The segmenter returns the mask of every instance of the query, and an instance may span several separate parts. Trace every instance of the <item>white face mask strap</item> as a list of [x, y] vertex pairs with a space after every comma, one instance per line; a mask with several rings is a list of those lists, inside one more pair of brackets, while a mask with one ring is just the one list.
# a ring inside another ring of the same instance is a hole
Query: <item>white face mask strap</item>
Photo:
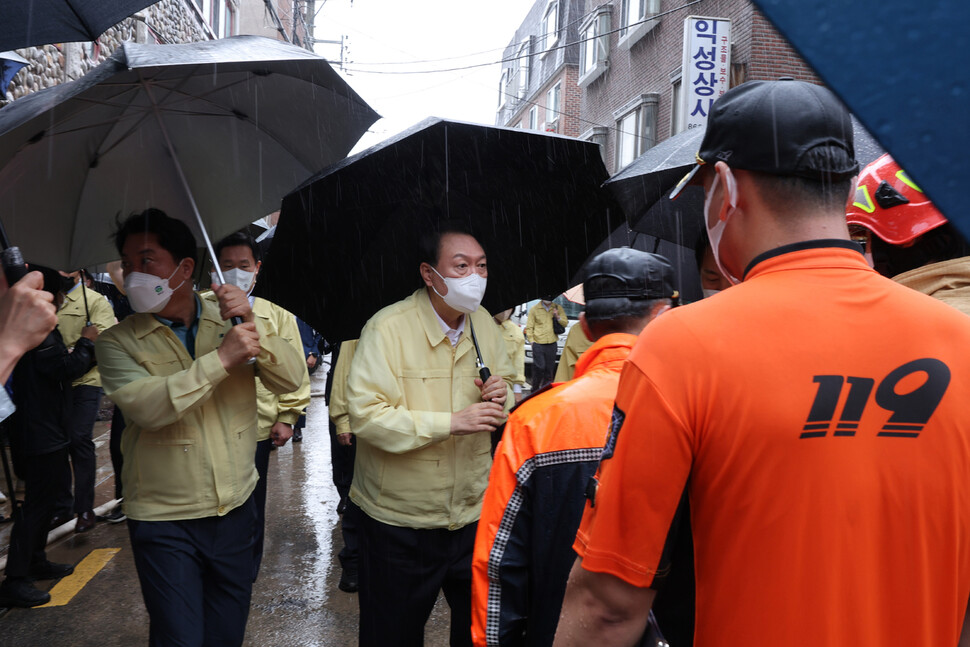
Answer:
[[[440, 277], [447, 287], [447, 282], [443, 276], [432, 266], [429, 265], [433, 272]], [[431, 286], [433, 291], [441, 298], [445, 300], [445, 296], [438, 292], [432, 282]]]

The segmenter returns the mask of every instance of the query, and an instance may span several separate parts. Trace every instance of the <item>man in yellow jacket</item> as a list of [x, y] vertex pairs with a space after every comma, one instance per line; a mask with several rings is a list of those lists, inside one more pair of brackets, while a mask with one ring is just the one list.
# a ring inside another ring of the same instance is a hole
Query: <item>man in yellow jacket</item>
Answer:
[[[254, 549], [253, 580], [257, 578], [262, 560], [265, 532], [265, 511], [268, 482], [269, 457], [272, 450], [285, 444], [293, 436], [293, 426], [310, 402], [310, 386], [308, 370], [303, 362], [301, 387], [294, 392], [278, 395], [264, 386], [260, 378], [256, 377], [258, 419], [255, 464], [259, 477], [254, 494], [257, 512], [256, 533]], [[261, 265], [260, 253], [254, 239], [245, 232], [237, 232], [217, 242], [215, 252], [226, 282], [237, 286], [246, 293], [255, 316], [267, 330], [290, 343], [302, 357], [303, 348], [295, 316], [283, 308], [267, 300], [252, 296]], [[213, 284], [218, 283], [214, 271], [211, 276]], [[216, 296], [210, 292], [206, 297], [214, 301]]]
[[347, 399], [347, 382], [358, 339], [342, 341], [334, 355], [328, 403], [328, 412], [333, 428], [331, 440], [331, 459], [335, 485], [341, 498], [337, 508], [341, 516], [341, 533], [344, 544], [337, 557], [341, 565], [341, 575], [337, 588], [348, 593], [358, 592], [359, 586], [358, 566], [359, 560], [358, 517], [360, 512], [349, 498], [349, 490], [352, 480], [356, 450], [351, 427]]
[[[75, 532], [82, 533], [93, 528], [96, 522], [94, 510], [96, 459], [92, 434], [102, 390], [99, 369], [95, 366], [72, 383], [72, 414], [69, 432], [70, 440], [69, 452], [73, 474], [73, 497], [71, 491], [71, 472], [66, 470], [60, 476], [59, 493], [55, 504], [54, 523], [59, 524], [77, 515]], [[58, 329], [67, 348], [73, 347], [81, 336], [82, 329], [90, 322], [102, 333], [115, 323], [114, 312], [109, 302], [100, 294], [86, 287], [80, 270], [69, 274], [60, 273], [75, 280], [74, 287], [68, 291], [58, 312]]]
[[[424, 625], [442, 589], [451, 608], [451, 645], [470, 645], [471, 554], [490, 462], [490, 433], [503, 421], [512, 401], [510, 385], [514, 374], [500, 333], [480, 304], [487, 278], [486, 254], [474, 237], [451, 225], [422, 240], [420, 273], [425, 285], [404, 300], [380, 310], [364, 327], [353, 359], [347, 389], [351, 427], [358, 441], [351, 499], [360, 509], [360, 646], [423, 644]], [[494, 374], [483, 384], [476, 367], [476, 353], [470, 335], [473, 325], [484, 360]]]
[[[150, 643], [242, 645], [251, 596], [255, 510], [252, 494], [258, 478], [254, 464], [257, 424], [256, 376], [275, 394], [291, 393], [302, 385], [303, 355], [255, 316], [244, 292], [234, 285], [216, 286], [217, 304], [199, 297], [192, 288], [196, 243], [187, 225], [154, 208], [126, 219], [114, 238], [122, 259], [125, 293], [136, 313], [100, 336], [95, 348], [106, 393], [124, 412], [126, 424], [122, 445], [125, 460], [122, 474], [131, 545], [150, 622]], [[233, 327], [228, 320], [238, 316], [243, 322]]]
[[513, 380], [513, 390], [516, 404], [522, 400], [525, 383], [524, 365], [525, 353], [525, 340], [522, 330], [515, 323], [510, 320], [512, 309], [508, 309], [495, 315], [493, 319], [498, 326], [505, 342], [509, 359], [515, 372]]
[[554, 302], [551, 296], [543, 299], [529, 310], [525, 331], [525, 335], [531, 345], [533, 360], [533, 368], [531, 389], [533, 393], [540, 390], [552, 382], [555, 373], [558, 335], [554, 329], [554, 319], [564, 328], [568, 322], [564, 307]]

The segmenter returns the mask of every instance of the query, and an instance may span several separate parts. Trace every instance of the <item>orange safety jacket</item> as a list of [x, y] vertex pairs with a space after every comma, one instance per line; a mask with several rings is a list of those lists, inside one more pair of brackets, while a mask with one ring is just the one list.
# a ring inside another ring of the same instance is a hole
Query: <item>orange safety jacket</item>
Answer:
[[474, 645], [524, 644], [551, 645], [555, 634], [569, 572], [577, 556], [571, 548], [585, 503], [585, 489], [597, 466], [607, 435], [621, 368], [638, 337], [619, 333], [604, 336], [583, 354], [576, 366], [575, 380], [558, 385], [522, 402], [511, 414], [494, 458], [477, 532], [472, 569], [472, 632]]

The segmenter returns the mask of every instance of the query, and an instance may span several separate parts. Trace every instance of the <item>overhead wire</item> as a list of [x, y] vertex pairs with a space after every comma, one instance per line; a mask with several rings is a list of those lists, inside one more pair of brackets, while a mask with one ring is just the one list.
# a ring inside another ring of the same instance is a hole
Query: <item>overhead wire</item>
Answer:
[[[500, 60], [448, 68], [433, 68], [421, 70], [407, 70], [403, 71], [356, 69], [348, 65], [348, 71], [367, 74], [429, 74], [447, 72], [453, 72], [491, 66], [504, 63], [513, 62], [540, 54], [531, 52], [523, 55], [504, 57]], [[544, 49], [541, 54], [546, 54], [550, 52], [570, 47], [594, 40], [603, 36], [611, 35], [682, 10], [690, 6], [700, 3], [703, 0], [693, 0], [678, 7], [656, 14], [644, 19], [591, 37], [557, 45]], [[355, 63], [359, 66], [388, 65], [395, 63]], [[443, 61], [460, 59], [471, 55], [465, 55], [458, 57], [451, 57], [439, 60]], [[532, 40], [530, 35], [529, 41], [525, 40], [515, 43], [518, 47]], [[403, 62], [397, 64], [414, 64], [414, 62]], [[503, 50], [508, 49], [508, 45]]]

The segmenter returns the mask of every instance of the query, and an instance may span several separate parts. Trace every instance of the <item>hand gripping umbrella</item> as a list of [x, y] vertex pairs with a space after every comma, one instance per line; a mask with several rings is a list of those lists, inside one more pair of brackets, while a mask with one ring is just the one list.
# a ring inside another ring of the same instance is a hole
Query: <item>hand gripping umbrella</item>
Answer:
[[214, 41], [173, 45], [140, 45], [127, 42], [106, 61], [79, 80], [31, 94], [0, 110], [0, 202], [4, 207], [1, 217], [11, 241], [21, 247], [26, 258], [54, 267], [73, 268], [95, 265], [118, 257], [111, 240], [115, 219], [153, 206], [185, 221], [213, 254], [209, 234], [219, 238], [279, 208], [281, 197], [319, 170], [344, 157], [377, 115], [323, 59], [303, 49], [262, 37], [241, 36]]

